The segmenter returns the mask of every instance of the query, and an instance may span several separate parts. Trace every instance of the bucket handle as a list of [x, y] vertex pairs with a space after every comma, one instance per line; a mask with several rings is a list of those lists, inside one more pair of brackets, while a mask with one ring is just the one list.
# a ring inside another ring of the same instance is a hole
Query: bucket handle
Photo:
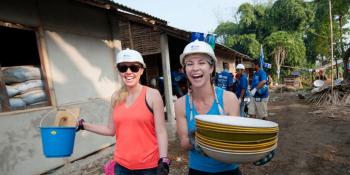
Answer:
[[[69, 109], [65, 108], [55, 108], [51, 110], [44, 115], [45, 116], [41, 118], [40, 122], [39, 127], [42, 127], [42, 122], [43, 122], [45, 118], [49, 116], [49, 114], [51, 114], [54, 110], [55, 109], [58, 111], [66, 111], [72, 115], [74, 116], [75, 114], [70, 111]], [[78, 121], [78, 119], [75, 120]]]

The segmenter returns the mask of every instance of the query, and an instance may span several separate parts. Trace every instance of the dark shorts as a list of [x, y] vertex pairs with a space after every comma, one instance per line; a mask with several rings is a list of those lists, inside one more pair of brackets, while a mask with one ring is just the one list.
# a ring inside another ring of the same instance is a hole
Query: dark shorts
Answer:
[[116, 163], [114, 168], [115, 170], [115, 175], [155, 175], [156, 173], [157, 168], [144, 169], [134, 170], [130, 170], [122, 166], [117, 163]]
[[233, 169], [235, 170], [221, 172], [217, 173], [210, 173], [197, 170], [193, 169], [190, 168], [189, 171], [188, 175], [242, 175], [242, 174], [239, 168]]

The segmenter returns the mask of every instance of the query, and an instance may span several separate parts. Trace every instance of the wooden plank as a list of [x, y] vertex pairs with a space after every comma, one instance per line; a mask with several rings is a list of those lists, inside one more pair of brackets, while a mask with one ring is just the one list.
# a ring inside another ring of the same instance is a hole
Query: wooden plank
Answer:
[[38, 29], [38, 30], [36, 33], [38, 48], [39, 57], [41, 64], [41, 69], [42, 77], [45, 87], [44, 85], [44, 90], [47, 95], [48, 95], [48, 99], [49, 105], [56, 106], [57, 104], [53, 86], [53, 82], [52, 79], [50, 66], [49, 61], [49, 57], [47, 51], [46, 43], [45, 39], [45, 35], [44, 30], [42, 26], [41, 25]]
[[5, 83], [3, 75], [1, 68], [1, 64], [0, 67], [0, 98], [2, 110], [2, 112], [7, 112], [11, 110], [9, 102], [9, 98], [7, 92]]
[[129, 20], [128, 23], [128, 32], [129, 36], [130, 46], [131, 48], [129, 49], [134, 49], [133, 36], [131, 28], [131, 24]]
[[54, 126], [61, 126], [74, 127], [76, 124], [76, 122], [80, 114], [80, 108], [69, 108], [65, 109], [59, 109], [59, 110], [56, 115], [55, 119]]

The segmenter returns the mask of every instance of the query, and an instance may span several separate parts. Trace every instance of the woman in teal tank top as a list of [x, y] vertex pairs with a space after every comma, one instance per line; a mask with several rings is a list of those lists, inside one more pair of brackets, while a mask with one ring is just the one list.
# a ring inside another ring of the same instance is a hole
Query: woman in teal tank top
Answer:
[[194, 116], [200, 114], [222, 114], [234, 116], [239, 116], [239, 105], [237, 97], [233, 93], [214, 86], [212, 82], [215, 70], [216, 58], [213, 50], [207, 43], [200, 41], [194, 41], [186, 46], [183, 53], [180, 57], [180, 62], [184, 68], [190, 84], [190, 89], [188, 94], [178, 99], [175, 105], [175, 109], [178, 133], [181, 146], [188, 151], [189, 165], [189, 175], [209, 175], [213, 174], [218, 175], [241, 175], [238, 164], [229, 164], [221, 162], [206, 156], [196, 149], [194, 149], [192, 140], [196, 129]]

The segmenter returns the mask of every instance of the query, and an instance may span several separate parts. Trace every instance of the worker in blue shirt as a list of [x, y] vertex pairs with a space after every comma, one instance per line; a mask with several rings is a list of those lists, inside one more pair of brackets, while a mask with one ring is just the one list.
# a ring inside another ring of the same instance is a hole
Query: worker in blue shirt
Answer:
[[184, 93], [180, 86], [181, 81], [182, 82], [186, 82], [187, 80], [186, 75], [183, 70], [182, 67], [178, 67], [177, 70], [175, 70], [171, 72], [171, 76], [172, 86], [173, 94], [177, 96], [178, 98], [184, 95]]
[[247, 104], [249, 101], [248, 81], [248, 79], [245, 73], [244, 74], [245, 68], [246, 67], [242, 64], [238, 64], [236, 68], [237, 73], [236, 76], [236, 80], [235, 93], [239, 101], [240, 105], [240, 116], [245, 117], [246, 117], [245, 108]]
[[217, 86], [228, 91], [232, 91], [233, 83], [234, 83], [233, 76], [231, 72], [229, 72], [228, 64], [226, 63], [224, 63], [223, 66], [224, 70], [221, 72], [217, 74], [216, 79], [215, 81]]
[[254, 73], [252, 78], [250, 95], [251, 97], [251, 101], [248, 106], [248, 114], [251, 116], [249, 117], [264, 119], [266, 120], [268, 116], [267, 108], [268, 96], [269, 98], [268, 93], [267, 76], [264, 70], [260, 69], [259, 65], [259, 60], [255, 60], [253, 66], [255, 70], [255, 73]]

